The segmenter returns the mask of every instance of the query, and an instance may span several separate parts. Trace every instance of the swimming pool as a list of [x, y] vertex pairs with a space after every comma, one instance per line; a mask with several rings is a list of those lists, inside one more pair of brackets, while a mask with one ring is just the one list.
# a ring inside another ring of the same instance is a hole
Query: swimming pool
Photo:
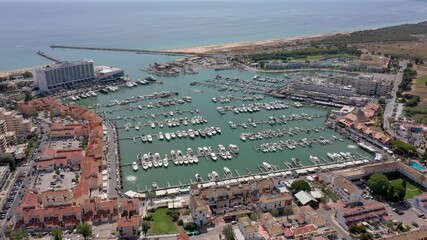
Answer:
[[411, 162], [411, 166], [416, 169], [420, 171], [425, 171], [426, 169], [422, 166], [416, 162]]

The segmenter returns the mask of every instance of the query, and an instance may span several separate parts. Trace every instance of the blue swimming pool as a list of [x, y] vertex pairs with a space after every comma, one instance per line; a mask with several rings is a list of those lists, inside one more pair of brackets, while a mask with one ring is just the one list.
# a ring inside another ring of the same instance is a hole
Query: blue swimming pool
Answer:
[[416, 162], [411, 162], [411, 166], [416, 169], [420, 171], [425, 171], [426, 169], [422, 166]]

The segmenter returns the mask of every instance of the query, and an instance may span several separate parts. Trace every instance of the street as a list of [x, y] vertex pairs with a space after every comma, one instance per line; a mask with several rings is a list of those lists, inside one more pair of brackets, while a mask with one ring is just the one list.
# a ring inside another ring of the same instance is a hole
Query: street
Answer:
[[120, 176], [118, 170], [119, 172], [118, 153], [118, 146], [115, 141], [116, 139], [116, 131], [111, 122], [109, 121], [104, 121], [105, 123], [107, 134], [107, 159], [109, 179], [108, 182], [108, 188], [107, 192], [108, 196], [112, 197], [113, 196], [118, 196], [118, 194], [117, 190], [119, 186]]
[[391, 118], [396, 104], [397, 94], [396, 94], [399, 88], [399, 86], [403, 79], [404, 70], [406, 69], [408, 62], [407, 60], [403, 60], [398, 63], [401, 68], [398, 73], [394, 82], [393, 88], [391, 92], [391, 94], [392, 98], [388, 100], [388, 102], [384, 111], [383, 118], [383, 126], [386, 132], [391, 136], [396, 137], [394, 138], [399, 138], [396, 133], [392, 130], [389, 122], [389, 118]]

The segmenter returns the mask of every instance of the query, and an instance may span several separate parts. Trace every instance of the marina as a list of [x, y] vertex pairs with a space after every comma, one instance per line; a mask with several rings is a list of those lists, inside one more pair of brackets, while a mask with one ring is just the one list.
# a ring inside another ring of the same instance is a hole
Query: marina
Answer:
[[[225, 76], [234, 76], [218, 78], [216, 71], [200, 69], [198, 75], [186, 75], [175, 78], [157, 77], [164, 84], [153, 84], [143, 88], [121, 86], [116, 91], [74, 101], [78, 105], [90, 106], [98, 113], [117, 124], [123, 191], [132, 190], [144, 191], [153, 188], [154, 181], [157, 189], [178, 187], [195, 182], [206, 184], [212, 179], [216, 181], [229, 180], [258, 175], [262, 178], [266, 174], [282, 174], [291, 170], [293, 175], [299, 168], [310, 168], [340, 163], [331, 160], [326, 153], [350, 152], [351, 156], [359, 156], [351, 161], [373, 159], [372, 154], [360, 148], [357, 144], [345, 139], [324, 125], [325, 119], [330, 109], [326, 107], [286, 100], [276, 100], [265, 91], [280, 86], [291, 80], [278, 73], [258, 74], [260, 78], [277, 79], [281, 81], [253, 81], [254, 73], [226, 70], [220, 72]], [[219, 87], [205, 86], [206, 83], [241, 89], [230, 94], [221, 94]], [[144, 164], [140, 159], [151, 152], [157, 164], [147, 162]], [[182, 159], [174, 162], [172, 149]], [[160, 101], [168, 103], [172, 98], [176, 105], [170, 104], [162, 105]], [[230, 113], [223, 114], [218, 111], [218, 106]], [[292, 158], [299, 159], [298, 167], [293, 163]], [[263, 162], [270, 164], [271, 168], [263, 167]], [[138, 169], [134, 171], [133, 162], [137, 163]], [[230, 109], [238, 109], [239, 115]], [[256, 88], [257, 94], [251, 93]], [[217, 131], [213, 134], [212, 127]], [[262, 150], [267, 149], [268, 155]], [[223, 82], [231, 83], [225, 86]], [[316, 156], [318, 160], [309, 157]], [[238, 149], [238, 153], [231, 151]], [[180, 99], [185, 102], [178, 103]]]

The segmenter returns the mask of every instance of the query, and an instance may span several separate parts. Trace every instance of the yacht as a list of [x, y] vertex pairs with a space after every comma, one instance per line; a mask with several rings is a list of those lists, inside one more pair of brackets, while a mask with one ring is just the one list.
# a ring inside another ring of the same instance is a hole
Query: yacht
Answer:
[[147, 140], [148, 142], [152, 142], [153, 139], [151, 135], [147, 135]]
[[97, 95], [94, 91], [90, 91], [87, 93], [91, 96], [97, 96]]
[[219, 134], [221, 134], [221, 129], [219, 127], [215, 127], [216, 132]]
[[168, 141], [170, 141], [171, 137], [170, 133], [165, 133], [165, 139]]
[[221, 157], [221, 158], [226, 159], [227, 159], [226, 151], [224, 146], [220, 144], [218, 146], [219, 153]]
[[264, 168], [268, 171], [271, 171], [272, 169], [271, 165], [269, 163], [265, 162], [263, 162], [263, 164]]
[[234, 154], [238, 154], [239, 153], [239, 149], [237, 145], [231, 144], [230, 143], [229, 148]]
[[320, 161], [318, 157], [310, 155], [309, 157], [312, 162], [315, 163], [320, 163]]
[[138, 170], [138, 166], [137, 162], [133, 162], [132, 165], [133, 170], [136, 171]]
[[195, 177], [196, 181], [198, 182], [202, 182], [202, 180], [201, 176], [197, 173], [196, 172]]
[[182, 135], [181, 131], [178, 130], [176, 133], [177, 137], [180, 138], [182, 137]]
[[157, 163], [160, 168], [163, 164], [161, 157], [159, 153], [155, 153], [155, 160]]
[[149, 76], [147, 77], [143, 80], [150, 82], [155, 82], [158, 80], [156, 79], [152, 76]]
[[175, 165], [178, 165], [178, 161], [177, 156], [175, 150], [171, 150], [171, 156], [172, 160]]
[[228, 151], [225, 152], [227, 159], [232, 159], [231, 153]]
[[213, 152], [211, 152], [210, 155], [211, 159], [215, 161], [217, 160], [217, 157], [215, 153]]
[[232, 173], [229, 168], [225, 167], [223, 169], [226, 176], [231, 177], [232, 177]]
[[297, 158], [292, 158], [291, 160], [296, 167], [300, 167], [301, 165], [301, 163], [299, 159]]
[[166, 153], [165, 156], [163, 160], [163, 166], [167, 168], [169, 164], [168, 161], [168, 157]]
[[188, 132], [188, 136], [193, 139], [195, 137], [194, 132], [192, 129], [189, 129]]
[[198, 147], [197, 152], [199, 155], [203, 155], [204, 153], [204, 152], [202, 147]]
[[171, 134], [171, 138], [175, 139], [176, 137], [176, 135], [173, 131]]
[[164, 135], [163, 132], [159, 132], [159, 140], [163, 140], [164, 139]]
[[184, 162], [183, 155], [181, 151], [182, 150], [177, 150], [176, 154], [177, 152], [177, 158], [180, 165], [182, 165]]
[[158, 188], [158, 184], [155, 182], [153, 182], [152, 185], [153, 189], [157, 189]]
[[208, 174], [208, 177], [210, 181], [215, 181], [219, 180], [219, 176], [217, 172], [213, 171], [212, 172]]

